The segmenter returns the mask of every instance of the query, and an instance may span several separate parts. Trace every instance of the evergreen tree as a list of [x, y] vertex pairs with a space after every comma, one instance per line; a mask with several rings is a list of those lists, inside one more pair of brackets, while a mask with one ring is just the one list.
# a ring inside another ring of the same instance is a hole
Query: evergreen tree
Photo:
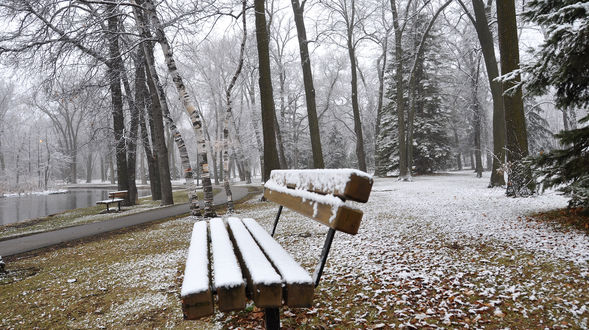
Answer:
[[[424, 54], [419, 60], [415, 73], [416, 89], [415, 93], [416, 105], [413, 142], [413, 173], [418, 174], [430, 173], [434, 171], [447, 168], [451, 160], [451, 145], [448, 133], [449, 113], [442, 105], [441, 94], [437, 83], [436, 68], [440, 66], [438, 55], [434, 50], [436, 42], [439, 38], [436, 33], [432, 31], [424, 46]], [[399, 152], [397, 130], [397, 105], [394, 101], [397, 90], [395, 79], [389, 79], [390, 83], [386, 95], [391, 101], [385, 108], [381, 122], [381, 130], [377, 138], [379, 142], [376, 151], [381, 160], [381, 167], [377, 169], [377, 176], [399, 170]], [[420, 39], [418, 33], [415, 38], [407, 41], [413, 46], [407, 46], [405, 53], [407, 59], [403, 63], [409, 63], [409, 59], [413, 58], [416, 47], [413, 43]], [[403, 85], [408, 86], [409, 66], [404, 64], [403, 71]], [[396, 67], [393, 62], [387, 73], [390, 77], [394, 77], [396, 73]], [[426, 17], [420, 16], [415, 23], [415, 27], [418, 31], [420, 24], [424, 24]], [[408, 95], [404, 96], [405, 109], [409, 107]]]
[[335, 125], [333, 125], [328, 136], [328, 139], [326, 149], [328, 151], [325, 155], [325, 161], [326, 168], [345, 168], [349, 166], [347, 160], [347, 154], [345, 142], [340, 132]]
[[[559, 191], [561, 191], [566, 195], [570, 196], [569, 207], [581, 207], [589, 212], [589, 125], [585, 127], [568, 131], [564, 131], [556, 135], [562, 144], [569, 146], [562, 149], [557, 149], [536, 158], [535, 162], [537, 172], [543, 179], [543, 189], [560, 186]], [[585, 123], [589, 122], [589, 114], [578, 122]]]
[[[550, 88], [556, 88], [556, 106], [562, 110], [586, 107], [589, 103], [589, 89], [587, 85], [589, 78], [589, 66], [586, 57], [589, 52], [589, 1], [561, 0], [544, 1], [540, 0], [533, 0], [528, 3], [528, 9], [524, 15], [529, 20], [542, 26], [546, 32], [546, 39], [537, 52], [535, 62], [523, 69], [530, 74], [527, 84], [528, 90], [535, 94], [543, 94]], [[542, 155], [534, 160], [535, 167], [542, 179], [545, 188], [561, 186], [559, 190], [572, 197], [568, 206], [589, 209], [589, 125], [584, 127], [562, 132], [556, 136], [565, 147]], [[589, 114], [578, 122], [584, 124], [589, 122]]]
[[523, 69], [531, 75], [526, 84], [527, 90], [533, 93], [541, 95], [546, 93], [548, 89], [552, 87], [556, 89], [556, 103], [558, 108], [585, 107], [589, 102], [589, 89], [587, 85], [589, 78], [589, 66], [587, 62], [587, 54], [589, 54], [589, 1], [569, 0], [533, 0], [528, 3], [528, 9], [523, 16], [530, 21], [540, 25], [545, 29], [546, 39], [535, 54], [535, 62]]

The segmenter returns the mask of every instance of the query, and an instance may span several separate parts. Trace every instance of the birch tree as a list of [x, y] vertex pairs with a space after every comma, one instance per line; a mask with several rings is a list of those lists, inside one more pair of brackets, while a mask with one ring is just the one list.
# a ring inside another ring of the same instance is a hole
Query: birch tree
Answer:
[[223, 159], [224, 181], [224, 186], [227, 198], [228, 213], [233, 213], [234, 209], [231, 188], [230, 189], [229, 176], [229, 122], [232, 115], [232, 91], [242, 70], [244, 60], [243, 59], [247, 37], [246, 0], [242, 0], [242, 30], [243, 28], [242, 39], [240, 46], [240, 53], [237, 67], [228, 87], [226, 93], [226, 111], [223, 123]]
[[[163, 51], [167, 68], [173, 80], [181, 101], [190, 118], [197, 137], [200, 171], [203, 184], [204, 198], [205, 203], [204, 212], [204, 217], [212, 217], [216, 216], [213, 204], [213, 194], [207, 158], [207, 151], [209, 142], [205, 138], [202, 125], [203, 119], [192, 102], [191, 97], [176, 66], [171, 47], [166, 37], [162, 26], [156, 12], [156, 8], [150, 0], [144, 2], [146, 12], [155, 31], [155, 36]], [[135, 18], [141, 19], [141, 15]]]

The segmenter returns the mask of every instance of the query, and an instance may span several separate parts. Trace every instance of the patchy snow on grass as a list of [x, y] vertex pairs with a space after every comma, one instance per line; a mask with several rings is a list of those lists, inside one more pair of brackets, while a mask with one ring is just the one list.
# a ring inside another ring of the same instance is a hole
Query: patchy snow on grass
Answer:
[[[567, 199], [553, 192], [527, 198], [510, 198], [505, 196], [505, 189], [487, 189], [488, 176], [478, 180], [470, 170], [436, 175], [415, 177], [413, 182], [404, 182], [391, 178], [375, 180], [370, 201], [364, 205], [358, 205], [365, 213], [358, 235], [336, 234], [321, 284], [316, 290], [315, 305], [322, 320], [329, 320], [329, 324], [355, 327], [373, 325], [392, 327], [402, 325], [413, 327], [438, 326], [478, 327], [517, 324], [523, 327], [586, 327], [589, 319], [589, 241], [584, 233], [575, 229], [565, 230], [528, 219], [530, 213], [566, 207]], [[314, 268], [319, 257], [327, 228], [285, 208], [278, 226], [276, 239], [299, 262], [309, 270]], [[241, 217], [252, 217], [269, 231], [277, 208], [273, 203], [265, 203], [241, 213]]]

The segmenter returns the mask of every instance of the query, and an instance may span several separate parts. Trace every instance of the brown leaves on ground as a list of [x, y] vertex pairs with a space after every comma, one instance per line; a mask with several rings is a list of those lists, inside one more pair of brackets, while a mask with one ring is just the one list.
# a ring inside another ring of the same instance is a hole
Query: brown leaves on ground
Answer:
[[553, 211], [534, 213], [524, 219], [530, 221], [534, 220], [534, 221], [551, 223], [559, 225], [564, 228], [573, 227], [583, 231], [587, 234], [589, 234], [589, 211], [582, 208], [564, 208], [566, 209], [552, 210]]

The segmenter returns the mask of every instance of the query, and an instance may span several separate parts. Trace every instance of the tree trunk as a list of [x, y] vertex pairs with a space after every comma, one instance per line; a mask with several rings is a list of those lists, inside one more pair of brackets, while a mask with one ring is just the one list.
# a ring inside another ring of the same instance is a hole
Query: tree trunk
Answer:
[[366, 159], [365, 154], [361, 120], [358, 99], [358, 85], [356, 57], [351, 33], [348, 33], [348, 53], [350, 61], [351, 77], [351, 90], [352, 106], [354, 121], [354, 130], [356, 137], [356, 149], [355, 149], [358, 162], [358, 168], [362, 171], [366, 172]]
[[301, 5], [298, 0], [291, 0], [298, 39], [305, 92], [307, 108], [309, 126], [314, 168], [324, 168], [324, 163], [321, 144], [319, 125], [319, 121], [317, 116], [315, 91], [308, 47], [308, 43], [304, 21], [304, 10], [305, 2]]
[[[145, 156], [147, 161], [148, 171], [152, 200], [161, 200], [161, 190], [159, 178], [159, 170], [157, 166], [157, 157], [152, 149], [147, 128], [145, 114], [145, 107], [151, 109], [151, 103], [147, 95], [147, 86], [142, 86], [139, 90], [144, 92], [139, 95], [143, 97], [144, 108], [139, 108], [139, 122], [141, 130], [141, 138]], [[149, 112], [147, 112], [147, 119], [152, 132], [153, 130], [153, 122], [150, 118]]]
[[207, 158], [207, 152], [208, 142], [204, 137], [202, 126], [203, 119], [200, 115], [190, 99], [190, 96], [184, 84], [181, 76], [177, 69], [171, 48], [166, 37], [162, 26], [156, 13], [156, 10], [151, 0], [145, 1], [147, 11], [151, 22], [154, 26], [156, 32], [156, 36], [164, 54], [166, 64], [179, 95], [180, 100], [184, 106], [190, 118], [197, 137], [198, 150], [200, 158], [200, 170], [203, 183], [204, 197], [205, 202], [204, 213], [204, 217], [215, 217], [216, 215], [213, 204], [213, 193], [210, 179], [209, 168]]
[[241, 72], [243, 67], [245, 47], [247, 38], [246, 11], [247, 0], [242, 0], [242, 18], [243, 34], [240, 46], [240, 52], [238, 65], [226, 92], [226, 101], [227, 107], [223, 123], [223, 155], [224, 177], [224, 186], [227, 198], [227, 205], [228, 213], [234, 213], [234, 208], [232, 196], [232, 192], [230, 186], [229, 167], [230, 163], [229, 156], [229, 121], [232, 116], [232, 101], [231, 94], [237, 80]]
[[503, 186], [505, 183], [503, 174], [499, 171], [505, 160], [505, 111], [504, 109], [501, 83], [495, 80], [499, 74], [495, 53], [493, 37], [487, 21], [484, 4], [481, 0], [472, 0], [475, 17], [474, 25], [478, 36], [482, 51], [493, 101], [493, 163], [489, 187]]
[[86, 183], [91, 183], [92, 179], [92, 173], [93, 165], [92, 167], [93, 156], [91, 151], [89, 149], [88, 154], [86, 161]]
[[269, 54], [269, 43], [268, 32], [266, 28], [265, 7], [265, 0], [254, 0], [255, 13], [256, 35], [259, 66], [259, 83], [262, 119], [264, 148], [264, 169], [262, 177], [262, 181], [266, 181], [269, 177], [272, 170], [280, 168], [280, 165], [276, 145], [274, 124], [275, 110], [271, 80], [271, 74]]
[[[159, 76], [155, 67], [155, 60], [153, 54], [153, 49], [150, 45], [144, 44], [143, 50], [145, 55], [146, 73], [148, 86], [158, 92], [152, 95], [153, 102], [158, 102], [163, 111], [163, 117], [167, 124], [170, 130], [178, 149], [185, 178], [190, 206], [191, 215], [200, 217], [201, 213], [197, 192], [197, 188], [194, 182], [194, 175], [185, 143], [180, 132], [172, 118], [167, 104], [165, 92], [159, 80]], [[148, 31], [141, 27], [142, 32], [146, 37], [150, 37]]]
[[128, 193], [129, 205], [135, 205], [138, 199], [136, 183], [136, 156], [137, 146], [138, 124], [138, 109], [134, 100], [133, 100], [131, 88], [127, 76], [122, 60], [118, 63], [122, 74], [123, 85], [126, 93], [126, 97], [130, 113], [130, 126], [127, 139], [126, 140], [128, 149], [127, 164], [127, 168], [129, 180], [129, 186]]
[[477, 174], [477, 178], [481, 178], [483, 170], [481, 148], [481, 119], [482, 115], [481, 112], [481, 108], [478, 97], [478, 86], [479, 82], [478, 80], [479, 74], [480, 60], [480, 56], [477, 58], [471, 57], [470, 66], [471, 64], [471, 91], [473, 116], [474, 136], [475, 160], [475, 170]]
[[[528, 155], [528, 147], [527, 136], [521, 86], [515, 87], [520, 81], [520, 76], [518, 73], [513, 80], [503, 83], [503, 95], [505, 114], [507, 145], [507, 159], [511, 167], [508, 179], [508, 184], [507, 195], [512, 196], [529, 195], [534, 191], [535, 187], [530, 171], [524, 168], [520, 163], [522, 159]], [[501, 1], [496, 1], [498, 21], [499, 44], [501, 59], [501, 74], [505, 75], [519, 69], [519, 47], [518, 40], [515, 8], [515, 4], [514, 0], [503, 0]]]
[[393, 26], [395, 41], [395, 81], [396, 93], [395, 98], [397, 110], [398, 141], [399, 153], [399, 179], [405, 180], [409, 175], [407, 163], [406, 143], [405, 134], [405, 105], [404, 94], [403, 71], [403, 58], [404, 54], [402, 46], [402, 31], [399, 25], [399, 17], [396, 4], [396, 0], [390, 0], [391, 4], [393, 19]]
[[[115, 5], [107, 5], [110, 13], [108, 20], [109, 38], [109, 54], [111, 59], [107, 68], [107, 72], [109, 79], [109, 83], [111, 95], [113, 123], [113, 129], [116, 151], [115, 151], [117, 167], [117, 186], [118, 190], [129, 190], [129, 184], [127, 170], [127, 166], [126, 149], [124, 137], [124, 119], [122, 95], [121, 85], [120, 66], [115, 63], [120, 60], [120, 54], [118, 40], [118, 25], [119, 23]], [[128, 196], [124, 204], [129, 204]]]

